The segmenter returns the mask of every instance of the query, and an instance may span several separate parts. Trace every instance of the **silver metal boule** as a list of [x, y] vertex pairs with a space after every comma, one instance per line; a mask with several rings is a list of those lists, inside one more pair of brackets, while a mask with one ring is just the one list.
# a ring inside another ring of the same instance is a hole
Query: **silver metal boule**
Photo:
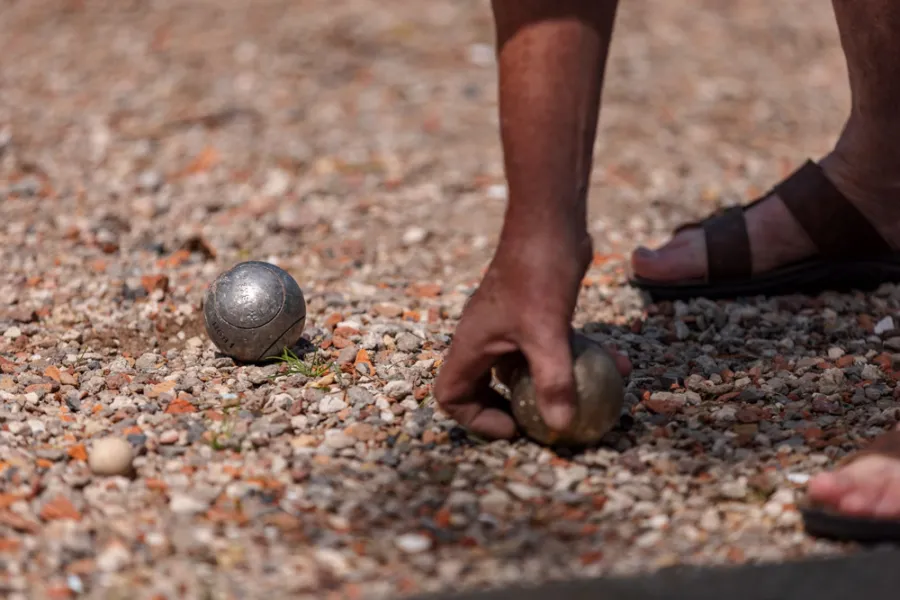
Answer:
[[250, 362], [281, 354], [285, 348], [290, 348], [299, 340], [304, 330], [306, 318], [306, 303], [301, 288], [290, 274], [275, 265], [260, 261], [247, 261], [238, 264], [217, 277], [207, 289], [204, 305], [204, 318], [207, 334], [221, 352], [241, 361]]
[[520, 427], [528, 437], [545, 445], [572, 446], [588, 446], [596, 443], [619, 422], [624, 402], [624, 382], [611, 355], [595, 341], [579, 333], [573, 332], [570, 339], [574, 363], [573, 367], [576, 386], [576, 413], [569, 430], [560, 432], [551, 431], [542, 418], [538, 408], [536, 389], [524, 356], [519, 353], [503, 359], [497, 369], [498, 379], [509, 388], [513, 415]]

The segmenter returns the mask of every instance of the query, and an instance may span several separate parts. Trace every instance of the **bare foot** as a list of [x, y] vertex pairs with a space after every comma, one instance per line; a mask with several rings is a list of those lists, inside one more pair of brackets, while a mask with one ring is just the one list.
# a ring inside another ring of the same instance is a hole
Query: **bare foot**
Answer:
[[[808, 485], [808, 494], [811, 501], [846, 516], [867, 517], [886, 519], [900, 519], [900, 459], [886, 455], [873, 454], [868, 456], [863, 456], [832, 472], [820, 474], [811, 480]], [[887, 436], [898, 436], [899, 428]]]
[[[835, 150], [819, 162], [826, 176], [863, 214], [892, 246], [900, 248], [900, 171], [896, 167], [900, 162], [900, 152], [897, 159], [886, 157], [882, 144], [869, 144], [881, 150], [866, 151], [858, 149], [870, 143], [848, 126]], [[816, 251], [815, 246], [778, 196], [773, 194], [746, 211], [746, 220], [751, 249], [753, 272], [760, 273], [813, 256]], [[703, 229], [695, 228], [679, 232], [666, 244], [656, 250], [640, 247], [632, 253], [632, 269], [635, 275], [651, 281], [668, 282], [687, 279], [703, 278], [707, 272], [707, 257]]]

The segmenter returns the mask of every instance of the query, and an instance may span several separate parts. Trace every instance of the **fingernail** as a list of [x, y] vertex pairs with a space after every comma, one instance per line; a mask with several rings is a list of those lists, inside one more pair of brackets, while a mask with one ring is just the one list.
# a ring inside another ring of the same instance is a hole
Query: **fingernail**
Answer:
[[562, 431], [568, 428], [574, 415], [574, 411], [573, 407], [566, 403], [555, 403], [546, 407], [543, 417], [548, 427], [553, 430]]

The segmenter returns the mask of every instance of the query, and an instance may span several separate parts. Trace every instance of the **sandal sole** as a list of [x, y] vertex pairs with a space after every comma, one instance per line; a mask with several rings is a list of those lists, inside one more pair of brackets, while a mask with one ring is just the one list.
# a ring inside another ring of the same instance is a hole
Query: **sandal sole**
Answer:
[[814, 507], [805, 507], [800, 509], [804, 522], [805, 529], [810, 536], [844, 542], [853, 542], [866, 545], [871, 544], [895, 544], [900, 545], [900, 520], [895, 520], [845, 516], [825, 509]]
[[628, 284], [648, 294], [654, 302], [663, 301], [686, 300], [702, 297], [713, 300], [760, 296], [815, 295], [829, 291], [834, 292], [871, 291], [886, 283], [900, 283], [900, 254], [887, 258], [840, 261], [814, 259], [777, 269], [743, 280], [713, 284], [700, 280], [663, 283], [638, 277], [632, 278]]

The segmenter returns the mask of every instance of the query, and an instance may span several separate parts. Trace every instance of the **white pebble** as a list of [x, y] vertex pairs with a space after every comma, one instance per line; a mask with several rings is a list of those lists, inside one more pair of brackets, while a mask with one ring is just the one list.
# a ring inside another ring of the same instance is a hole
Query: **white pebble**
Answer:
[[315, 551], [317, 560], [327, 566], [331, 572], [340, 577], [345, 576], [351, 571], [348, 561], [338, 550], [326, 548], [323, 548]]
[[384, 393], [388, 396], [395, 399], [402, 399], [413, 392], [413, 387], [410, 382], [403, 380], [395, 380], [387, 382], [383, 389]]
[[82, 594], [84, 591], [84, 586], [82, 581], [80, 577], [73, 574], [67, 575], [67, 584], [70, 590], [71, 590], [76, 594]]
[[261, 192], [264, 196], [275, 197], [284, 195], [290, 188], [291, 182], [290, 175], [281, 169], [273, 169], [268, 172], [266, 181]]
[[24, 422], [14, 421], [7, 424], [7, 430], [13, 435], [17, 435], [25, 431], [29, 426]]
[[86, 437], [90, 437], [101, 432], [105, 430], [104, 425], [96, 421], [91, 420], [86, 423], [84, 427], [84, 434]]
[[104, 476], [126, 475], [131, 469], [133, 457], [133, 450], [131, 446], [126, 440], [116, 437], [106, 437], [93, 442], [88, 458], [89, 467], [94, 474]]
[[425, 241], [429, 235], [428, 231], [420, 227], [411, 227], [405, 231], [402, 237], [402, 240], [405, 245], [414, 245], [419, 244]]
[[336, 449], [342, 449], [351, 447], [355, 445], [356, 440], [340, 431], [336, 430], [330, 430], [326, 432], [324, 442], [326, 446]]
[[495, 60], [495, 54], [496, 52], [493, 46], [483, 43], [476, 43], [469, 46], [469, 59], [472, 64], [483, 67], [489, 66], [493, 64]]
[[710, 508], [705, 511], [701, 517], [699, 524], [702, 530], [708, 531], [715, 531], [719, 529], [721, 525], [721, 519], [716, 509]]
[[735, 500], [743, 499], [747, 496], [748, 490], [745, 478], [742, 477], [736, 480], [723, 483], [720, 487], [720, 494], [725, 498]]
[[291, 418], [290, 423], [292, 427], [295, 431], [301, 432], [306, 430], [308, 426], [309, 420], [305, 415], [296, 415]]
[[3, 336], [9, 339], [15, 339], [21, 336], [22, 332], [20, 328], [16, 326], [12, 326], [5, 330]]
[[132, 559], [131, 555], [127, 548], [120, 543], [113, 543], [99, 553], [96, 562], [98, 569], [102, 572], [110, 573], [119, 571], [128, 566]]
[[327, 414], [336, 413], [348, 407], [347, 403], [343, 399], [341, 394], [332, 394], [324, 397], [319, 401], [318, 410], [320, 413]]
[[178, 514], [195, 514], [204, 510], [208, 507], [208, 503], [188, 495], [181, 493], [176, 493], [171, 496], [169, 506], [171, 511]]
[[162, 177], [155, 171], [143, 171], [138, 177], [137, 185], [140, 191], [150, 193], [158, 191], [162, 187], [163, 181]]
[[876, 335], [880, 335], [895, 328], [893, 320], [891, 316], [887, 316], [882, 319], [878, 321], [875, 325], [873, 330]]
[[430, 549], [432, 545], [431, 540], [427, 537], [420, 534], [411, 533], [398, 536], [395, 540], [395, 545], [401, 550], [409, 554], [421, 553]]
[[651, 517], [647, 520], [647, 524], [649, 528], [656, 529], [662, 529], [667, 526], [669, 522], [669, 518], [665, 515], [661, 514], [658, 514]]
[[800, 485], [804, 485], [810, 480], [810, 475], [806, 473], [789, 473], [786, 478], [791, 482]]
[[177, 442], [179, 438], [179, 432], [173, 429], [169, 429], [160, 434], [159, 439], [159, 443], [166, 445], [173, 444]]
[[509, 482], [506, 486], [507, 489], [512, 495], [521, 500], [527, 501], [535, 498], [541, 495], [541, 490], [523, 483], [515, 482]]
[[488, 187], [487, 190], [487, 196], [492, 199], [501, 200], [507, 200], [508, 193], [506, 185], [500, 184], [496, 184]]
[[509, 497], [503, 490], [495, 489], [479, 498], [480, 507], [483, 512], [491, 514], [498, 514], [504, 512], [510, 501]]
[[654, 547], [661, 542], [663, 536], [661, 532], [657, 530], [652, 530], [643, 534], [635, 540], [635, 545], [639, 548], [646, 549]]

